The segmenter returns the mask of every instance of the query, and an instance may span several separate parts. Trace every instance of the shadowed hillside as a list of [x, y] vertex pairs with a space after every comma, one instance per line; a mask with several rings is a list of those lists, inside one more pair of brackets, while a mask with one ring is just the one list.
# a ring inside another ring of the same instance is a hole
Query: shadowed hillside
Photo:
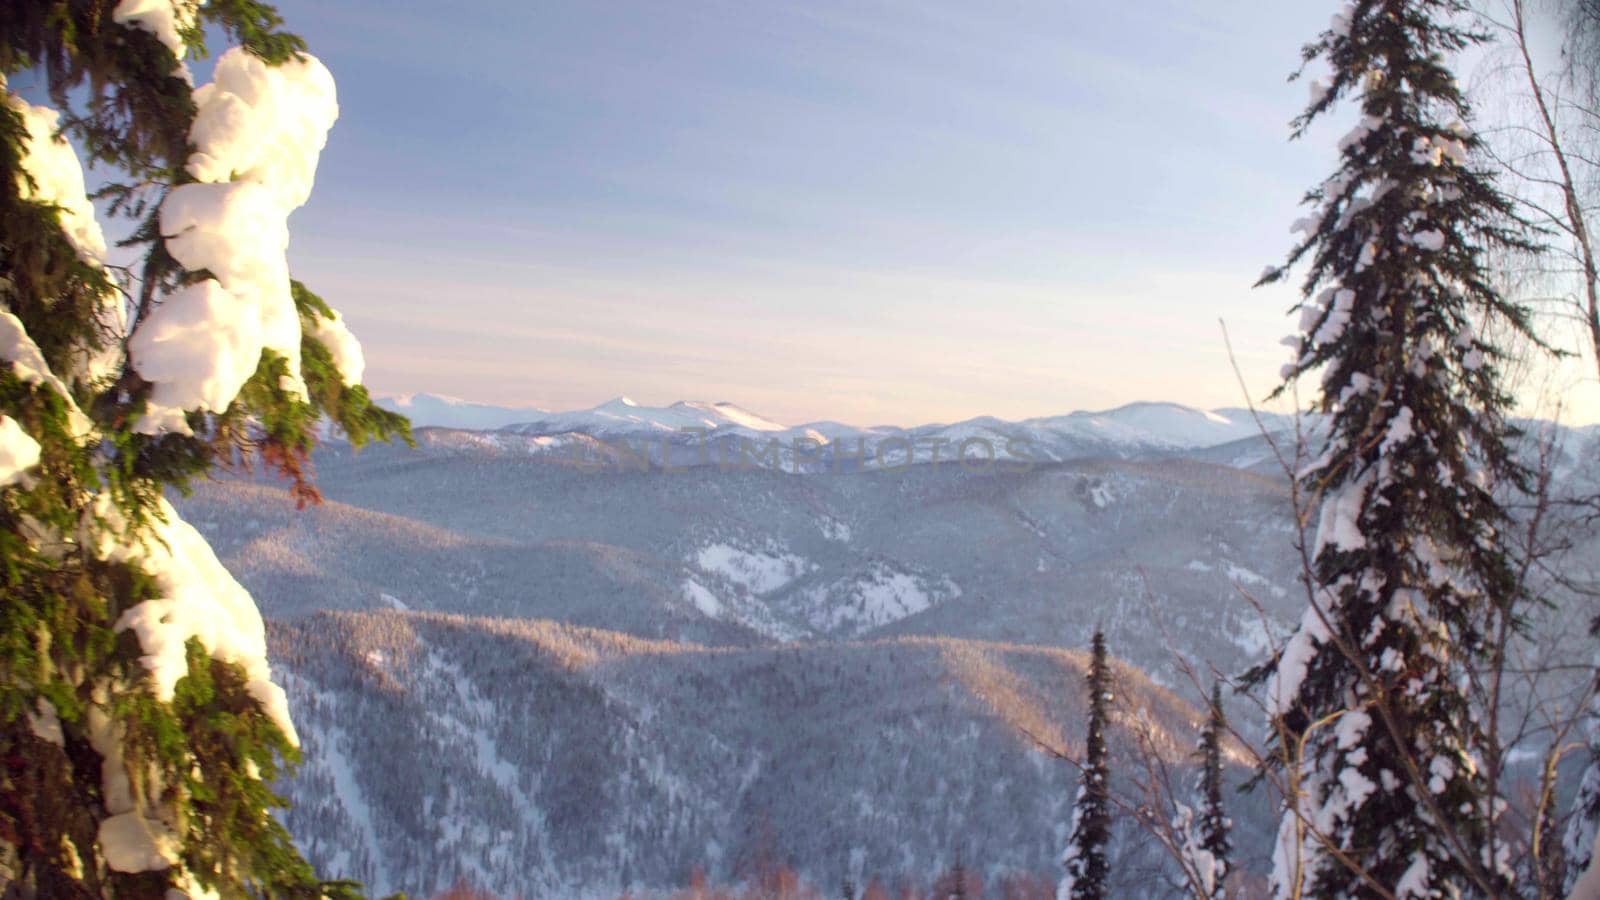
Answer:
[[[578, 885], [602, 895], [630, 886], [663, 887], [682, 883], [697, 863], [714, 879], [730, 878], [753, 855], [777, 848], [798, 871], [820, 884], [836, 884], [844, 874], [920, 875], [947, 867], [957, 852], [986, 863], [988, 876], [1051, 870], [1068, 816], [1075, 770], [1036, 748], [1032, 734], [1076, 754], [1081, 733], [1085, 655], [1075, 651], [923, 637], [741, 649], [656, 641], [539, 621], [477, 619], [428, 613], [324, 613], [271, 628], [271, 644], [304, 735], [307, 764], [288, 790], [295, 804], [286, 816], [315, 859], [384, 890], [438, 891], [462, 879], [502, 895], [559, 893]], [[1119, 663], [1119, 717], [1112, 744], [1126, 766], [1131, 743], [1122, 721], [1153, 726], [1169, 761], [1184, 764], [1200, 713]], [[1146, 840], [1123, 842], [1129, 876], [1161, 864]]]

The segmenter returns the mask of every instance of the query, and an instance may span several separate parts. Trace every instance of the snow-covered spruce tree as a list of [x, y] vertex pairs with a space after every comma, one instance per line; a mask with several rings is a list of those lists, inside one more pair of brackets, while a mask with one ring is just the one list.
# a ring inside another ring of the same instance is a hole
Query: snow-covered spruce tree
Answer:
[[1572, 805], [1563, 839], [1562, 847], [1566, 869], [1565, 889], [1572, 894], [1579, 882], [1587, 873], [1596, 887], [1600, 887], [1600, 866], [1596, 866], [1596, 847], [1600, 845], [1600, 696], [1592, 701], [1587, 715], [1588, 737], [1587, 752], [1590, 758]]
[[[352, 893], [350, 884], [320, 883], [268, 810], [280, 803], [269, 787], [297, 753], [283, 691], [271, 680], [260, 613], [193, 528], [181, 521], [162, 493], [250, 455], [291, 479], [301, 503], [317, 499], [304, 464], [324, 415], [357, 442], [408, 434], [404, 420], [372, 407], [360, 383], [361, 351], [336, 314], [288, 275], [286, 217], [307, 198], [320, 148], [337, 112], [332, 78], [265, 4], [242, 0], [9, 0], [0, 6], [0, 88], [21, 71], [49, 97], [39, 106], [6, 89], [0, 99], [0, 856], [9, 872], [8, 897], [338, 896]], [[131, 218], [130, 270], [111, 266], [75, 144], [113, 181], [102, 195], [113, 213]], [[217, 59], [212, 83], [195, 88], [184, 60], [201, 57], [207, 27], [240, 44]]]
[[1316, 408], [1328, 418], [1322, 455], [1298, 474], [1298, 493], [1321, 510], [1308, 547], [1310, 603], [1297, 632], [1256, 677], [1265, 680], [1278, 771], [1289, 790], [1277, 844], [1273, 883], [1278, 897], [1505, 895], [1509, 881], [1506, 849], [1495, 833], [1497, 808], [1484, 767], [1494, 749], [1471, 705], [1475, 678], [1493, 668], [1494, 636], [1515, 625], [1524, 595], [1499, 534], [1507, 519], [1492, 491], [1527, 484], [1509, 449], [1508, 399], [1497, 368], [1498, 351], [1474, 331], [1475, 320], [1527, 334], [1526, 312], [1496, 294], [1482, 260], [1487, 247], [1521, 244], [1507, 201], [1470, 161], [1478, 140], [1467, 124], [1469, 112], [1443, 57], [1477, 40], [1453, 23], [1465, 6], [1453, 0], [1361, 0], [1348, 6], [1305, 52], [1306, 61], [1326, 60], [1332, 75], [1313, 85], [1311, 104], [1295, 123], [1297, 136], [1347, 95], [1357, 98], [1362, 119], [1340, 143], [1339, 171], [1306, 195], [1311, 210], [1286, 266], [1269, 270], [1262, 283], [1282, 279], [1291, 265], [1308, 261], [1301, 325], [1286, 379], [1321, 372]]
[[1201, 807], [1194, 864], [1202, 879], [1202, 887], [1216, 897], [1222, 896], [1228, 872], [1232, 846], [1229, 835], [1231, 822], [1227, 815], [1223, 798], [1224, 784], [1222, 762], [1222, 744], [1227, 732], [1220, 685], [1213, 685], [1207, 722], [1200, 733], [1196, 755], [1201, 763], [1196, 785]]
[[1081, 768], [1068, 844], [1061, 858], [1065, 873], [1057, 889], [1058, 900], [1097, 900], [1106, 896], [1109, 869], [1106, 854], [1111, 826], [1107, 752], [1105, 736], [1110, 704], [1113, 698], [1104, 634], [1098, 630], [1093, 634], [1091, 661], [1086, 679], [1089, 707], [1084, 758]]

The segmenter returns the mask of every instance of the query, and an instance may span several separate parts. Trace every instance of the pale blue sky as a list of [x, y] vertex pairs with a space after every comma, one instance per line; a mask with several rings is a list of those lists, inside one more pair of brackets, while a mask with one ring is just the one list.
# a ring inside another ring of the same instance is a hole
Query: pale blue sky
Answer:
[[783, 421], [921, 422], [990, 414], [1013, 418], [1155, 398], [1214, 407], [1242, 402], [1216, 322], [1227, 319], [1241, 364], [1258, 397], [1272, 387], [1293, 292], [1250, 290], [1251, 281], [1287, 248], [1300, 193], [1331, 167], [1331, 130], [1291, 145], [1287, 125], [1307, 95], [1302, 83], [1286, 84], [1302, 43], [1327, 23], [1330, 3], [1241, 0], [1130, 2], [731, 2], [467, 3], [281, 0], [281, 12], [337, 76], [341, 106], [310, 205], [292, 218], [294, 271], [345, 313], [367, 348], [369, 385], [379, 392], [433, 391], [480, 400], [573, 409], [623, 393], [650, 404], [682, 399], [731, 400]]

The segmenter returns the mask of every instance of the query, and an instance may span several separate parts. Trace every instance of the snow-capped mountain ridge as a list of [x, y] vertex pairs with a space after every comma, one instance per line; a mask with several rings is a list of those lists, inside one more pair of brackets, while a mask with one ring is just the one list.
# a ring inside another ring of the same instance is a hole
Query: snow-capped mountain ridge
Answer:
[[[1190, 449], [1221, 444], [1257, 435], [1260, 429], [1248, 413], [1240, 417], [1237, 410], [1203, 410], [1167, 402], [1135, 402], [1104, 411], [1078, 411], [1061, 416], [1027, 419], [1021, 425], [1061, 431], [1085, 431], [1119, 441], [1152, 444], [1165, 444], [1177, 449]], [[1282, 417], [1270, 416], [1273, 425], [1283, 421]]]
[[735, 429], [752, 433], [783, 432], [787, 428], [728, 402], [680, 401], [665, 407], [644, 406], [625, 396], [620, 396], [590, 409], [544, 414], [535, 419], [505, 425], [503, 430], [530, 435], [548, 435], [580, 433], [596, 436], [620, 435], [642, 432], [674, 432], [696, 429], [714, 430]]
[[473, 430], [492, 430], [540, 416], [547, 411], [533, 406], [510, 406], [487, 404], [448, 396], [425, 393], [410, 393], [391, 397], [378, 398], [376, 402], [380, 407], [406, 415], [417, 425]]
[[[579, 434], [605, 439], [641, 436], [674, 437], [703, 429], [707, 435], [739, 435], [788, 443], [803, 439], [825, 445], [859, 439], [874, 442], [893, 438], [959, 445], [964, 440], [986, 440], [1001, 448], [1009, 440], [1023, 440], [1037, 448], [1041, 459], [1059, 459], [1085, 455], [1124, 456], [1136, 451], [1181, 451], [1216, 446], [1259, 435], [1260, 428], [1248, 411], [1235, 409], [1202, 410], [1171, 402], [1136, 402], [1106, 410], [1084, 411], [1012, 421], [985, 415], [951, 423], [932, 423], [909, 427], [890, 425], [858, 426], [828, 419], [788, 426], [729, 402], [682, 401], [652, 408], [623, 395], [588, 409], [556, 412], [525, 410], [534, 414], [497, 425], [464, 425], [456, 413], [463, 401], [425, 402], [429, 395], [408, 395], [405, 404], [383, 400], [384, 405], [412, 416], [414, 426], [503, 431], [534, 437]], [[1263, 413], [1263, 424], [1274, 430], [1288, 426], [1289, 417]], [[505, 407], [503, 419], [513, 417], [517, 411]], [[503, 409], [473, 404], [474, 409]]]

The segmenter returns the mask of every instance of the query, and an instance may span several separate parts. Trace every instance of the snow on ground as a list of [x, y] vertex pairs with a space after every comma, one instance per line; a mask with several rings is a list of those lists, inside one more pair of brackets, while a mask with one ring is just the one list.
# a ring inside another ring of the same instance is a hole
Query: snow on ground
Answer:
[[683, 583], [682, 590], [685, 598], [695, 606], [700, 612], [709, 617], [720, 620], [723, 616], [725, 609], [721, 601], [709, 590], [691, 578]]
[[1076, 412], [1066, 415], [1026, 420], [1021, 425], [1041, 427], [1059, 433], [1081, 435], [1125, 444], [1177, 448], [1194, 448], [1217, 445], [1257, 435], [1258, 431], [1254, 421], [1230, 411], [1212, 412], [1170, 403], [1133, 403], [1115, 409], [1098, 412]]
[[[523, 834], [531, 836], [541, 850], [541, 858], [552, 858], [546, 814], [531, 791], [524, 788], [518, 768], [505, 758], [491, 730], [496, 719], [494, 704], [483, 696], [462, 668], [447, 660], [433, 648], [427, 647], [417, 682], [442, 689], [444, 695], [431, 704], [430, 713], [441, 735], [447, 735], [468, 744], [474, 753], [478, 772], [491, 781], [507, 798], [523, 819], [519, 824]], [[482, 829], [473, 829], [470, 834], [458, 826], [457, 839], [470, 846], [457, 847], [457, 857], [468, 860], [483, 884], [493, 884], [490, 866], [496, 871], [503, 870], [510, 862], [507, 830], [493, 836]]]
[[696, 565], [704, 571], [720, 575], [756, 594], [766, 594], [781, 588], [814, 567], [801, 557], [779, 551], [770, 553], [746, 550], [724, 543], [714, 543], [701, 548], [693, 558]]
[[[1243, 653], [1253, 658], [1265, 657], [1274, 648], [1273, 629], [1256, 611], [1251, 610], [1243, 614], [1243, 619], [1232, 629], [1227, 632], [1228, 639], [1241, 649]], [[1277, 628], [1277, 632], [1281, 635], [1287, 629]]]
[[[384, 860], [371, 809], [356, 776], [351, 753], [357, 746], [346, 731], [336, 724], [330, 724], [319, 738], [318, 753], [307, 757], [325, 769], [333, 782], [335, 794], [355, 828], [355, 838], [363, 847], [372, 867], [372, 880], [378, 884], [389, 884], [383, 864]], [[351, 872], [349, 850], [342, 850], [329, 862], [329, 871], [337, 875]], [[318, 692], [320, 701], [336, 709], [337, 699], [334, 694]], [[335, 715], [331, 721], [338, 721]]]
[[688, 407], [701, 409], [720, 420], [732, 425], [756, 431], [769, 432], [787, 431], [787, 427], [766, 419], [730, 403], [720, 402], [708, 405], [686, 402], [681, 402], [674, 407]]
[[848, 523], [833, 518], [826, 518], [819, 521], [819, 528], [822, 534], [827, 540], [844, 543], [851, 541], [852, 531]]
[[913, 576], [903, 573], [879, 573], [874, 578], [861, 583], [858, 594], [861, 602], [861, 608], [867, 620], [888, 622], [924, 611], [932, 605], [919, 580]]
[[1227, 577], [1231, 580], [1243, 584], [1267, 584], [1267, 579], [1251, 570], [1230, 561], [1224, 561], [1224, 567]]
[[1117, 497], [1106, 483], [1097, 483], [1090, 487], [1090, 496], [1092, 501], [1097, 508], [1107, 508]]
[[1245, 585], [1265, 587], [1276, 597], [1283, 597], [1286, 593], [1284, 589], [1258, 573], [1226, 559], [1223, 563], [1224, 572], [1229, 580], [1241, 586]]
[[875, 565], [865, 574], [845, 584], [812, 589], [807, 595], [809, 623], [820, 632], [831, 632], [843, 629], [858, 633], [918, 614], [938, 604], [961, 596], [960, 587], [947, 577], [933, 580], [893, 569], [881, 563]]

